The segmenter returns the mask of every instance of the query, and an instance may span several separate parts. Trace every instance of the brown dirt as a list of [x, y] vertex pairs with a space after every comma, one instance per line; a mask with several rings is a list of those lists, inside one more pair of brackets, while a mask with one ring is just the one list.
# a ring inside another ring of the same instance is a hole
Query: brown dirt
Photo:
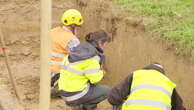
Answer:
[[[58, 25], [60, 17], [63, 11], [70, 8], [77, 8], [83, 13], [85, 22], [80, 32], [80, 36], [84, 36], [88, 32], [101, 28], [106, 29], [113, 38], [113, 40], [106, 49], [107, 61], [107, 73], [102, 83], [112, 87], [118, 83], [133, 70], [141, 68], [153, 61], [161, 62], [166, 68], [167, 75], [177, 84], [177, 88], [183, 99], [188, 110], [194, 110], [194, 105], [191, 104], [194, 100], [193, 91], [194, 93], [194, 89], [190, 84], [194, 84], [194, 80], [191, 79], [194, 75], [194, 65], [187, 56], [179, 55], [175, 47], [173, 47], [164, 41], [160, 39], [151, 36], [145, 29], [142, 23], [142, 19], [133, 18], [128, 15], [122, 10], [117, 7], [108, 0], [73, 0], [63, 1], [53, 0], [53, 26]], [[35, 110], [38, 108], [39, 76], [39, 60], [40, 40], [39, 35], [40, 30], [39, 25], [40, 18], [39, 14], [40, 8], [40, 2], [36, 0], [31, 1], [25, 0], [17, 0], [13, 1], [5, 0], [0, 0], [0, 24], [8, 47], [7, 51], [9, 55], [11, 68], [17, 83], [22, 101], [22, 106], [28, 110]], [[3, 107], [7, 106], [12, 107], [19, 106], [12, 95], [11, 86], [9, 82], [8, 77], [3, 58], [2, 51], [0, 51], [0, 86], [6, 86], [0, 91], [7, 99], [0, 97], [0, 105], [2, 105], [1, 101], [5, 102], [13, 101], [7, 105], [3, 103]], [[52, 99], [51, 110], [60, 110], [69, 109], [61, 99]], [[106, 100], [98, 106], [98, 110], [110, 110], [111, 107]], [[20, 108], [16, 108], [13, 110], [21, 110]], [[5, 93], [9, 93], [8, 97]]]

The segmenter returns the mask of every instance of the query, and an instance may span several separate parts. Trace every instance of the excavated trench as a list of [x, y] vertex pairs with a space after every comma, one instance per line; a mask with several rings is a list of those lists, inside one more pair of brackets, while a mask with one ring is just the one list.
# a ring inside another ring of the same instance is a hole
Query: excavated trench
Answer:
[[[153, 36], [147, 32], [143, 25], [142, 19], [134, 18], [127, 14], [116, 6], [109, 0], [61, 0], [53, 0], [53, 27], [59, 24], [60, 17], [63, 11], [70, 8], [75, 8], [80, 10], [83, 14], [85, 23], [81, 29], [79, 35], [81, 39], [89, 32], [94, 31], [100, 28], [104, 29], [109, 32], [113, 39], [111, 43], [107, 47], [105, 53], [107, 57], [106, 68], [107, 72], [102, 82], [102, 83], [112, 87], [117, 84], [132, 71], [143, 67], [152, 62], [159, 62], [163, 64], [168, 76], [177, 84], [177, 88], [185, 103], [186, 107], [190, 110], [194, 110], [193, 100], [194, 102], [194, 94], [193, 96], [194, 89], [191, 84], [194, 84], [194, 80], [191, 79], [194, 75], [194, 63], [186, 56], [179, 54], [174, 46], [170, 45], [164, 41]], [[1, 50], [0, 53], [0, 109], [4, 108], [4, 110], [13, 110], [22, 110], [21, 105], [27, 110], [36, 110], [38, 107], [39, 77], [40, 61], [39, 57], [40, 45], [40, 40], [39, 35], [40, 31], [39, 24], [40, 18], [39, 14], [40, 8], [40, 2], [36, 0], [31, 1], [25, 0], [17, 0], [13, 1], [5, 0], [0, 0], [0, 25], [5, 38], [6, 44], [8, 48], [6, 50], [10, 58], [10, 65], [18, 86], [21, 100], [21, 103], [19, 104], [12, 93], [11, 87], [4, 61], [4, 57]], [[51, 110], [68, 110], [63, 101], [59, 99], [52, 99], [51, 106]], [[98, 106], [98, 110], [111, 110], [111, 107], [106, 100]]]

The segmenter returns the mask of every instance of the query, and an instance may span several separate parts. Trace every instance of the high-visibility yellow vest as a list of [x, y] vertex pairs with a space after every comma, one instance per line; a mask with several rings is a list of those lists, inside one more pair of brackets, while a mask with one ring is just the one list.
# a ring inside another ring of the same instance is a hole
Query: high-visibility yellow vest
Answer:
[[173, 90], [176, 86], [175, 84], [164, 75], [161, 73], [155, 70], [138, 70], [133, 73], [133, 81], [131, 87], [131, 92], [127, 99], [123, 104], [122, 106], [122, 110], [171, 110], [171, 98]]
[[68, 59], [66, 56], [63, 62], [63, 64], [60, 71], [60, 77], [58, 81], [58, 86], [60, 91], [61, 90], [68, 92], [75, 92], [82, 91], [81, 93], [76, 96], [72, 98], [73, 97], [66, 97], [66, 101], [72, 101], [82, 97], [83, 96], [88, 92], [90, 85], [91, 82], [93, 84], [99, 82], [103, 77], [103, 72], [100, 67], [99, 60], [100, 62], [100, 58], [99, 56], [95, 56], [91, 58], [89, 58], [89, 59], [76, 62], [72, 63], [69, 63]]

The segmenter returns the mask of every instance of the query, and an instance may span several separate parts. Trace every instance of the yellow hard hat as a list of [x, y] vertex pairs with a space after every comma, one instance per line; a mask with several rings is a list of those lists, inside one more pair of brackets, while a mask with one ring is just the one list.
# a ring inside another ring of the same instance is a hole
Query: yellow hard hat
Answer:
[[67, 26], [70, 25], [74, 24], [78, 25], [82, 25], [83, 23], [83, 18], [81, 14], [78, 10], [74, 9], [68, 9], [70, 10], [65, 11], [62, 16], [61, 19], [62, 24], [67, 25]]

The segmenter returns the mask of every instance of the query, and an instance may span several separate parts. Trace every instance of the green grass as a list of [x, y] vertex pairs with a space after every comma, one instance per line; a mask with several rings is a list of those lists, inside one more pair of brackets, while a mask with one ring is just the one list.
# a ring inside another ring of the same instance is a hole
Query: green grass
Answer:
[[145, 23], [146, 27], [155, 33], [158, 37], [163, 37], [172, 43], [178, 44], [180, 48], [183, 52], [192, 56], [192, 57], [194, 61], [194, 0], [112, 0], [116, 3], [127, 10], [131, 14], [135, 16], [146, 18]]

